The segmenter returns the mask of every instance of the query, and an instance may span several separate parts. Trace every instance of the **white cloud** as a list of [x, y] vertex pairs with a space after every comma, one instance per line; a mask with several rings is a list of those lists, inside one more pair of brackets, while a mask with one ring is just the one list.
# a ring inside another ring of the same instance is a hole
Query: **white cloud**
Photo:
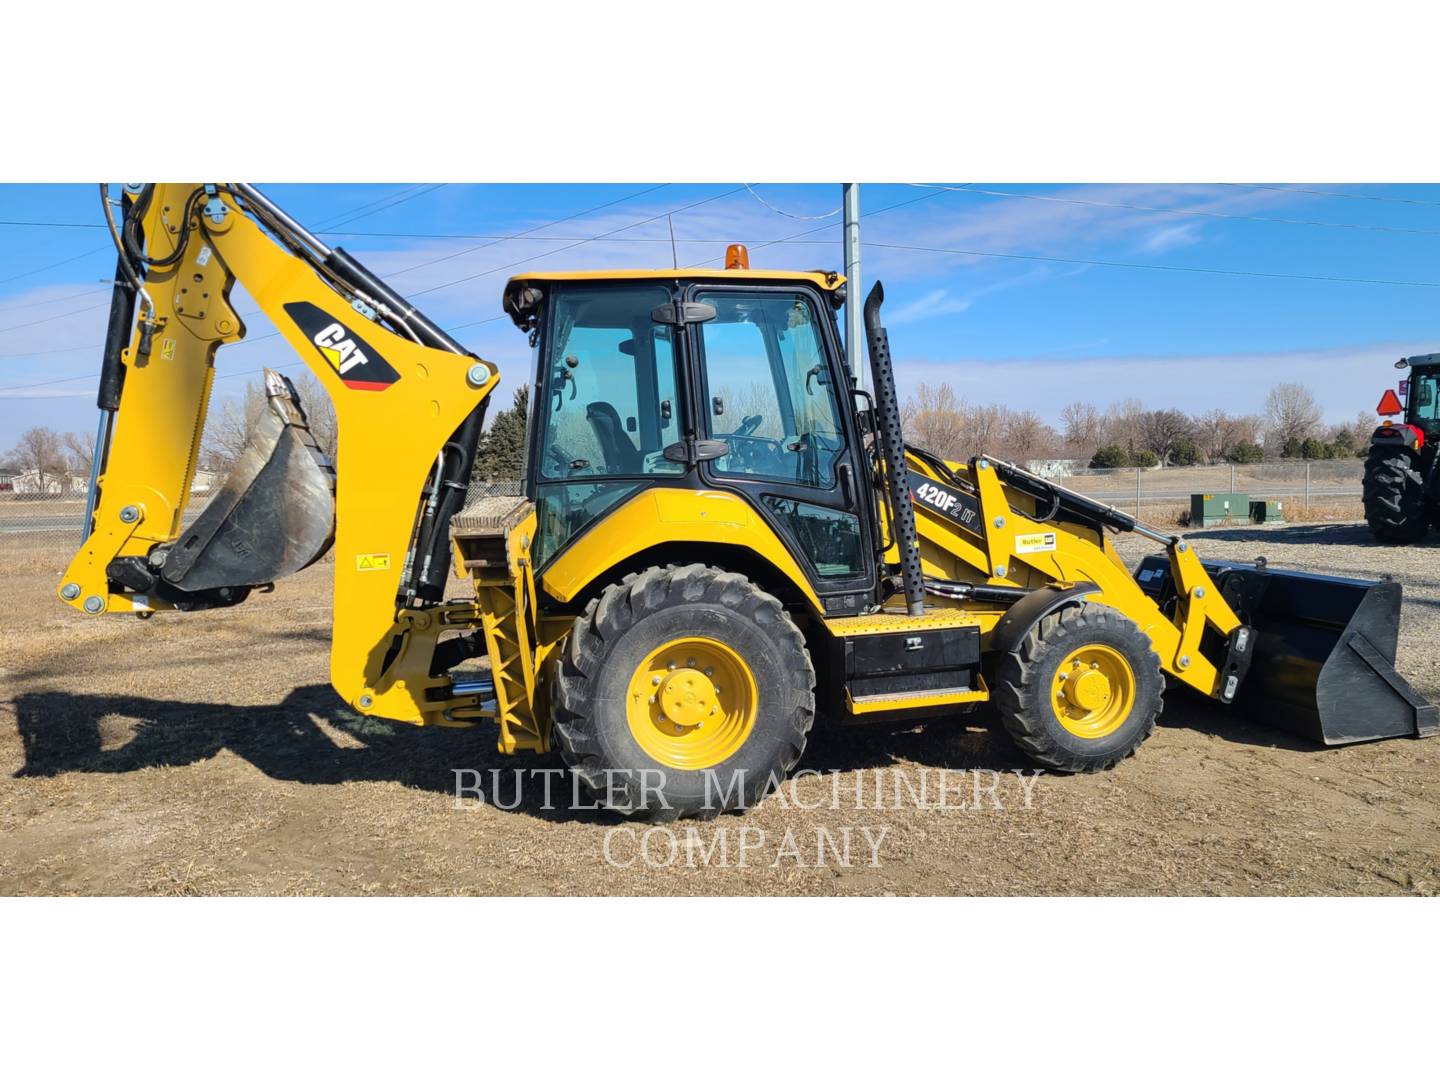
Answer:
[[1202, 230], [1198, 223], [1188, 222], [1154, 230], [1141, 242], [1139, 250], [1148, 253], [1159, 253], [1199, 243], [1202, 238]]

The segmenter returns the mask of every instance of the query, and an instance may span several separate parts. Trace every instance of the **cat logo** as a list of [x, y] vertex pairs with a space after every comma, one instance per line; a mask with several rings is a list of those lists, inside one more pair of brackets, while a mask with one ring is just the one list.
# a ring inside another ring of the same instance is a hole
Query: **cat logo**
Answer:
[[356, 566], [358, 572], [390, 570], [391, 558], [389, 553], [377, 553], [375, 554], [361, 554], [356, 556]]
[[363, 352], [347, 334], [346, 330], [340, 323], [332, 323], [313, 337], [314, 342], [338, 374], [342, 375], [367, 362], [367, 358]]
[[285, 311], [305, 334], [346, 386], [354, 390], [383, 391], [399, 379], [398, 373], [367, 343], [342, 323], [314, 305], [306, 302], [285, 304]]

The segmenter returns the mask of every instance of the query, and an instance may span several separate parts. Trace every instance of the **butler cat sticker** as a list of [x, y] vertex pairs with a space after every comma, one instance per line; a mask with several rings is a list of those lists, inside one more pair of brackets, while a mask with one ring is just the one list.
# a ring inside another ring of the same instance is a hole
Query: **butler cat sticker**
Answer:
[[1042, 533], [1016, 535], [1015, 540], [1015, 553], [1020, 554], [1031, 554], [1056, 551], [1056, 533], [1051, 531]]

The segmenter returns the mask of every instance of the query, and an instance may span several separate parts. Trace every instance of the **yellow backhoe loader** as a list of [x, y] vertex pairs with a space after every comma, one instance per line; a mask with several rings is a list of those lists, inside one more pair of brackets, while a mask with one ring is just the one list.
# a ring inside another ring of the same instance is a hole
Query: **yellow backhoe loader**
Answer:
[[[1328, 744], [1437, 732], [1437, 712], [1395, 672], [1400, 586], [1201, 561], [1187, 542], [997, 458], [951, 463], [904, 444], [877, 284], [863, 309], [876, 396], [857, 391], [834, 323], [846, 286], [837, 273], [752, 270], [737, 244], [721, 269], [525, 273], [508, 282], [503, 308], [536, 351], [524, 495], [466, 498], [496, 367], [473, 355], [344, 250], [325, 245], [250, 184], [133, 184], [104, 209], [119, 255], [99, 396], [101, 419], [85, 538], [58, 591], [82, 613], [188, 611], [229, 605], [334, 551], [332, 685], [356, 713], [423, 725], [496, 724], [503, 752], [555, 750], [614, 811], [670, 819], [750, 806], [800, 760], [813, 722], [942, 722], [988, 701], [1017, 745], [1040, 766], [1069, 773], [1109, 768], [1132, 753], [1153, 729], [1167, 680]], [[187, 525], [186, 511], [219, 350], [246, 333], [229, 295], [238, 281], [330, 393], [339, 427], [333, 468], [311, 437], [302, 403], [283, 375], [266, 372], [269, 406], [223, 491]], [[1110, 544], [1110, 531], [1141, 533], [1161, 546], [1132, 575]]]

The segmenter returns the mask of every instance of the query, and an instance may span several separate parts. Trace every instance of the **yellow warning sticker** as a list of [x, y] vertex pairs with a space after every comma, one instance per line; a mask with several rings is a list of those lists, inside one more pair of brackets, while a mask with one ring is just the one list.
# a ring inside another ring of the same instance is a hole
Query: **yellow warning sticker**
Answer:
[[356, 565], [358, 571], [380, 571], [389, 570], [391, 565], [391, 557], [389, 553], [356, 555]]
[[164, 361], [173, 361], [175, 356], [176, 348], [176, 339], [166, 338], [162, 340], [161, 356]]
[[1056, 550], [1056, 535], [1053, 531], [1044, 533], [1017, 535], [1015, 539], [1015, 550], [1017, 554], [1029, 554], [1052, 551]]

